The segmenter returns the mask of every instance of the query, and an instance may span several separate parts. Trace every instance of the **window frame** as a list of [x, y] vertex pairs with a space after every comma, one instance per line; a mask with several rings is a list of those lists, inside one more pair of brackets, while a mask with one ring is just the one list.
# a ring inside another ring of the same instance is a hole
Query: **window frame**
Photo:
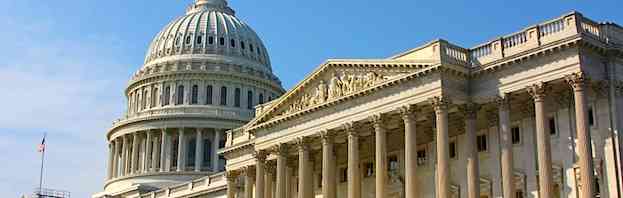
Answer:
[[[481, 134], [477, 134], [476, 138], [477, 138], [476, 146], [478, 154], [479, 153], [487, 153], [489, 150], [489, 140], [488, 142], [489, 135], [486, 133], [479, 133]], [[484, 146], [483, 144], [484, 148], [485, 149], [481, 149], [481, 139], [482, 141], [481, 137], [484, 137]]]

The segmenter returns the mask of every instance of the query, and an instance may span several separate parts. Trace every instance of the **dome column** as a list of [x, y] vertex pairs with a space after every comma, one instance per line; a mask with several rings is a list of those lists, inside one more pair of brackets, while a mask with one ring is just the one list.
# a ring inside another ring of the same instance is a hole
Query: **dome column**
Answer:
[[201, 171], [202, 165], [203, 167], [203, 157], [204, 153], [203, 142], [203, 137], [202, 130], [199, 128], [197, 128], [196, 131], [196, 135], [195, 154], [195, 171], [197, 172]]
[[186, 165], [186, 151], [185, 136], [184, 134], [185, 130], [184, 128], [180, 128], [179, 130], [178, 128], [178, 141], [177, 166], [177, 170], [178, 172], [183, 171], [185, 171]]
[[160, 161], [160, 157], [159, 159], [161, 148], [161, 143], [162, 139], [158, 138], [157, 132], [154, 132], [153, 146], [153, 150], [151, 153], [151, 171], [154, 172], [158, 172], [158, 165], [163, 166], [159, 163]]
[[150, 165], [151, 167], [152, 155], [153, 150], [152, 137], [152, 132], [151, 130], [147, 130], [146, 133], [146, 137], [144, 154], [143, 159], [143, 172], [150, 172], [151, 170]]

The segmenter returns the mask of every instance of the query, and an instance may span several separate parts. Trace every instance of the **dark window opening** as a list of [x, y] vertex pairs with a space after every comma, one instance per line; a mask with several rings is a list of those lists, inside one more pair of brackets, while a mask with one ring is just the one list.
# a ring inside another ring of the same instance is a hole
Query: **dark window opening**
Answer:
[[589, 108], [588, 113], [588, 122], [589, 126], [594, 126], [595, 119], [594, 121], [594, 119], [593, 108]]
[[208, 42], [210, 45], [214, 43], [214, 37], [210, 36], [208, 38]]
[[201, 44], [202, 42], [202, 36], [198, 36], [197, 39], [197, 44]]
[[557, 131], [556, 129], [557, 129], [555, 117], [550, 117], [552, 118], [549, 118], [548, 122], [550, 135], [555, 135]]
[[240, 43], [242, 49], [246, 49], [246, 47], [244, 41], [241, 41], [241, 45]]
[[169, 105], [170, 99], [170, 86], [167, 86], [165, 89], [163, 96], [162, 102], [163, 100], [163, 106], [168, 105]]
[[478, 152], [482, 152], [487, 151], [487, 135], [478, 135], [477, 138], [477, 148]]
[[221, 46], [225, 45], [225, 39], [222, 37], [219, 38], [219, 43]]
[[198, 87], [197, 85], [193, 85], [191, 93], [191, 104], [197, 104], [198, 102]]
[[449, 157], [451, 158], [455, 158], [457, 156], [456, 143], [455, 141], [451, 142], [449, 144]]
[[188, 143], [186, 148], [187, 150], [187, 160], [188, 166], [195, 166], [196, 147], [196, 139], [192, 138]]
[[241, 92], [240, 88], [236, 88], [235, 91], [234, 99], [235, 99], [234, 103], [235, 107], [240, 107], [241, 99]]
[[203, 140], [204, 148], [203, 146], [204, 151], [203, 156], [203, 163], [206, 164], [210, 164], [211, 162], [212, 145], [209, 139], [205, 139]]
[[389, 161], [388, 165], [389, 163], [388, 170], [391, 171], [397, 171], [399, 168], [398, 157], [394, 155], [393, 155], [389, 157], [389, 160], [388, 163]]
[[260, 93], [259, 96], [259, 101], [258, 99], [259, 103], [259, 104], [263, 104], [264, 102], [264, 97], [262, 93]]
[[373, 163], [369, 162], [365, 164], [365, 168], [366, 172], [365, 177], [369, 177], [374, 175], [374, 167]]
[[213, 89], [212, 85], [208, 85], [206, 88], [206, 104], [209, 105], [213, 104]]
[[251, 52], [254, 52], [254, 49], [252, 44], [249, 44], [249, 48]]
[[512, 144], [519, 144], [521, 142], [521, 138], [520, 129], [519, 127], [512, 127], [511, 130], [512, 140]]
[[220, 105], [226, 106], [227, 104], [227, 87], [223, 86], [222, 88], [221, 86], [220, 95]]
[[231, 39], [230, 42], [231, 47], [234, 48], [236, 47], [236, 44], [234, 39]]
[[191, 42], [191, 36], [187, 36], [185, 42], [186, 44], [190, 44]]
[[425, 158], [427, 158], [426, 154], [426, 150], [422, 149], [423, 150], [418, 150], [417, 153], [417, 165], [421, 165], [425, 164], [427, 159]]
[[249, 109], [253, 109], [253, 93], [252, 91], [248, 91], [247, 94], [247, 108]]
[[348, 169], [346, 168], [342, 168], [340, 174], [341, 172], [340, 177], [340, 182], [347, 182], [348, 180]]
[[178, 105], [183, 104], [184, 98], [184, 87], [183, 85], [179, 85], [177, 89], [177, 96], [176, 105]]

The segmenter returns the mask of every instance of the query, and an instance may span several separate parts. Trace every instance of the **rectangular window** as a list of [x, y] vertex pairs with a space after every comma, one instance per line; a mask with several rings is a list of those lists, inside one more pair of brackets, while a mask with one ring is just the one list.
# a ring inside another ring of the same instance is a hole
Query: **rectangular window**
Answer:
[[342, 168], [340, 174], [341, 172], [340, 177], [340, 182], [347, 182], [348, 178], [348, 169], [346, 168]]
[[247, 108], [249, 109], [253, 109], [253, 93], [252, 91], [248, 91], [247, 94]]
[[520, 144], [521, 142], [521, 137], [520, 128], [516, 126], [514, 127], [512, 127], [511, 130], [512, 140], [512, 144]]
[[198, 36], [197, 39], [197, 44], [202, 44], [202, 36]]
[[214, 37], [210, 36], [208, 38], [208, 42], [211, 46], [214, 42]]
[[389, 157], [389, 165], [388, 170], [391, 171], [397, 171], [399, 168], [398, 157], [394, 155], [390, 156]]
[[241, 92], [240, 88], [236, 88], [235, 91], [235, 97], [234, 95], [235, 102], [234, 100], [235, 104], [234, 103], [235, 107], [240, 107], [241, 99]]
[[487, 151], [487, 135], [478, 135], [477, 138], [477, 148], [478, 152], [482, 152]]
[[198, 102], [198, 87], [197, 85], [193, 85], [191, 92], [191, 104], [197, 104]]
[[208, 85], [206, 88], [206, 104], [209, 105], [213, 104], [213, 89], [212, 85]]
[[221, 87], [220, 94], [220, 105], [226, 106], [227, 104], [227, 87], [223, 87], [225, 86]]
[[452, 160], [452, 158], [456, 158], [457, 154], [456, 145], [456, 141], [453, 141], [449, 143], [449, 156]]
[[423, 150], [418, 150], [417, 153], [417, 163], [418, 167], [419, 165], [423, 165], [425, 164], [427, 160], [426, 151], [425, 149], [421, 149]]
[[555, 117], [550, 117], [548, 121], [550, 135], [555, 135], [557, 132], [556, 120]]
[[365, 168], [366, 172], [365, 177], [369, 177], [374, 175], [374, 167], [373, 163], [369, 162], [365, 164]]
[[170, 86], [167, 86], [164, 91], [163, 98], [162, 97], [163, 104], [162, 102], [163, 106], [169, 105], [170, 99], [170, 90], [171, 92]]
[[594, 121], [594, 119], [593, 108], [589, 108], [588, 113], [588, 120], [589, 126], [592, 126], [590, 127], [594, 126], [595, 119]]
[[225, 45], [225, 39], [222, 37], [219, 38], [219, 43], [221, 46]]

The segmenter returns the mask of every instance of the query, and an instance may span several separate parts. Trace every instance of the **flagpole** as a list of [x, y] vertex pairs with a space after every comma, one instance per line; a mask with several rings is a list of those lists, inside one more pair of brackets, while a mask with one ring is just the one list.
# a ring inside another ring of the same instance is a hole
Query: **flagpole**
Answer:
[[[40, 173], [39, 190], [39, 197], [41, 197], [42, 186], [43, 182], [43, 174], [44, 164], [45, 150], [45, 145], [44, 146], [42, 150], [41, 161]], [[43, 139], [45, 142], [46, 135], [44, 132], [44, 139]], [[45, 143], [43, 141], [43, 144], [45, 144]]]

